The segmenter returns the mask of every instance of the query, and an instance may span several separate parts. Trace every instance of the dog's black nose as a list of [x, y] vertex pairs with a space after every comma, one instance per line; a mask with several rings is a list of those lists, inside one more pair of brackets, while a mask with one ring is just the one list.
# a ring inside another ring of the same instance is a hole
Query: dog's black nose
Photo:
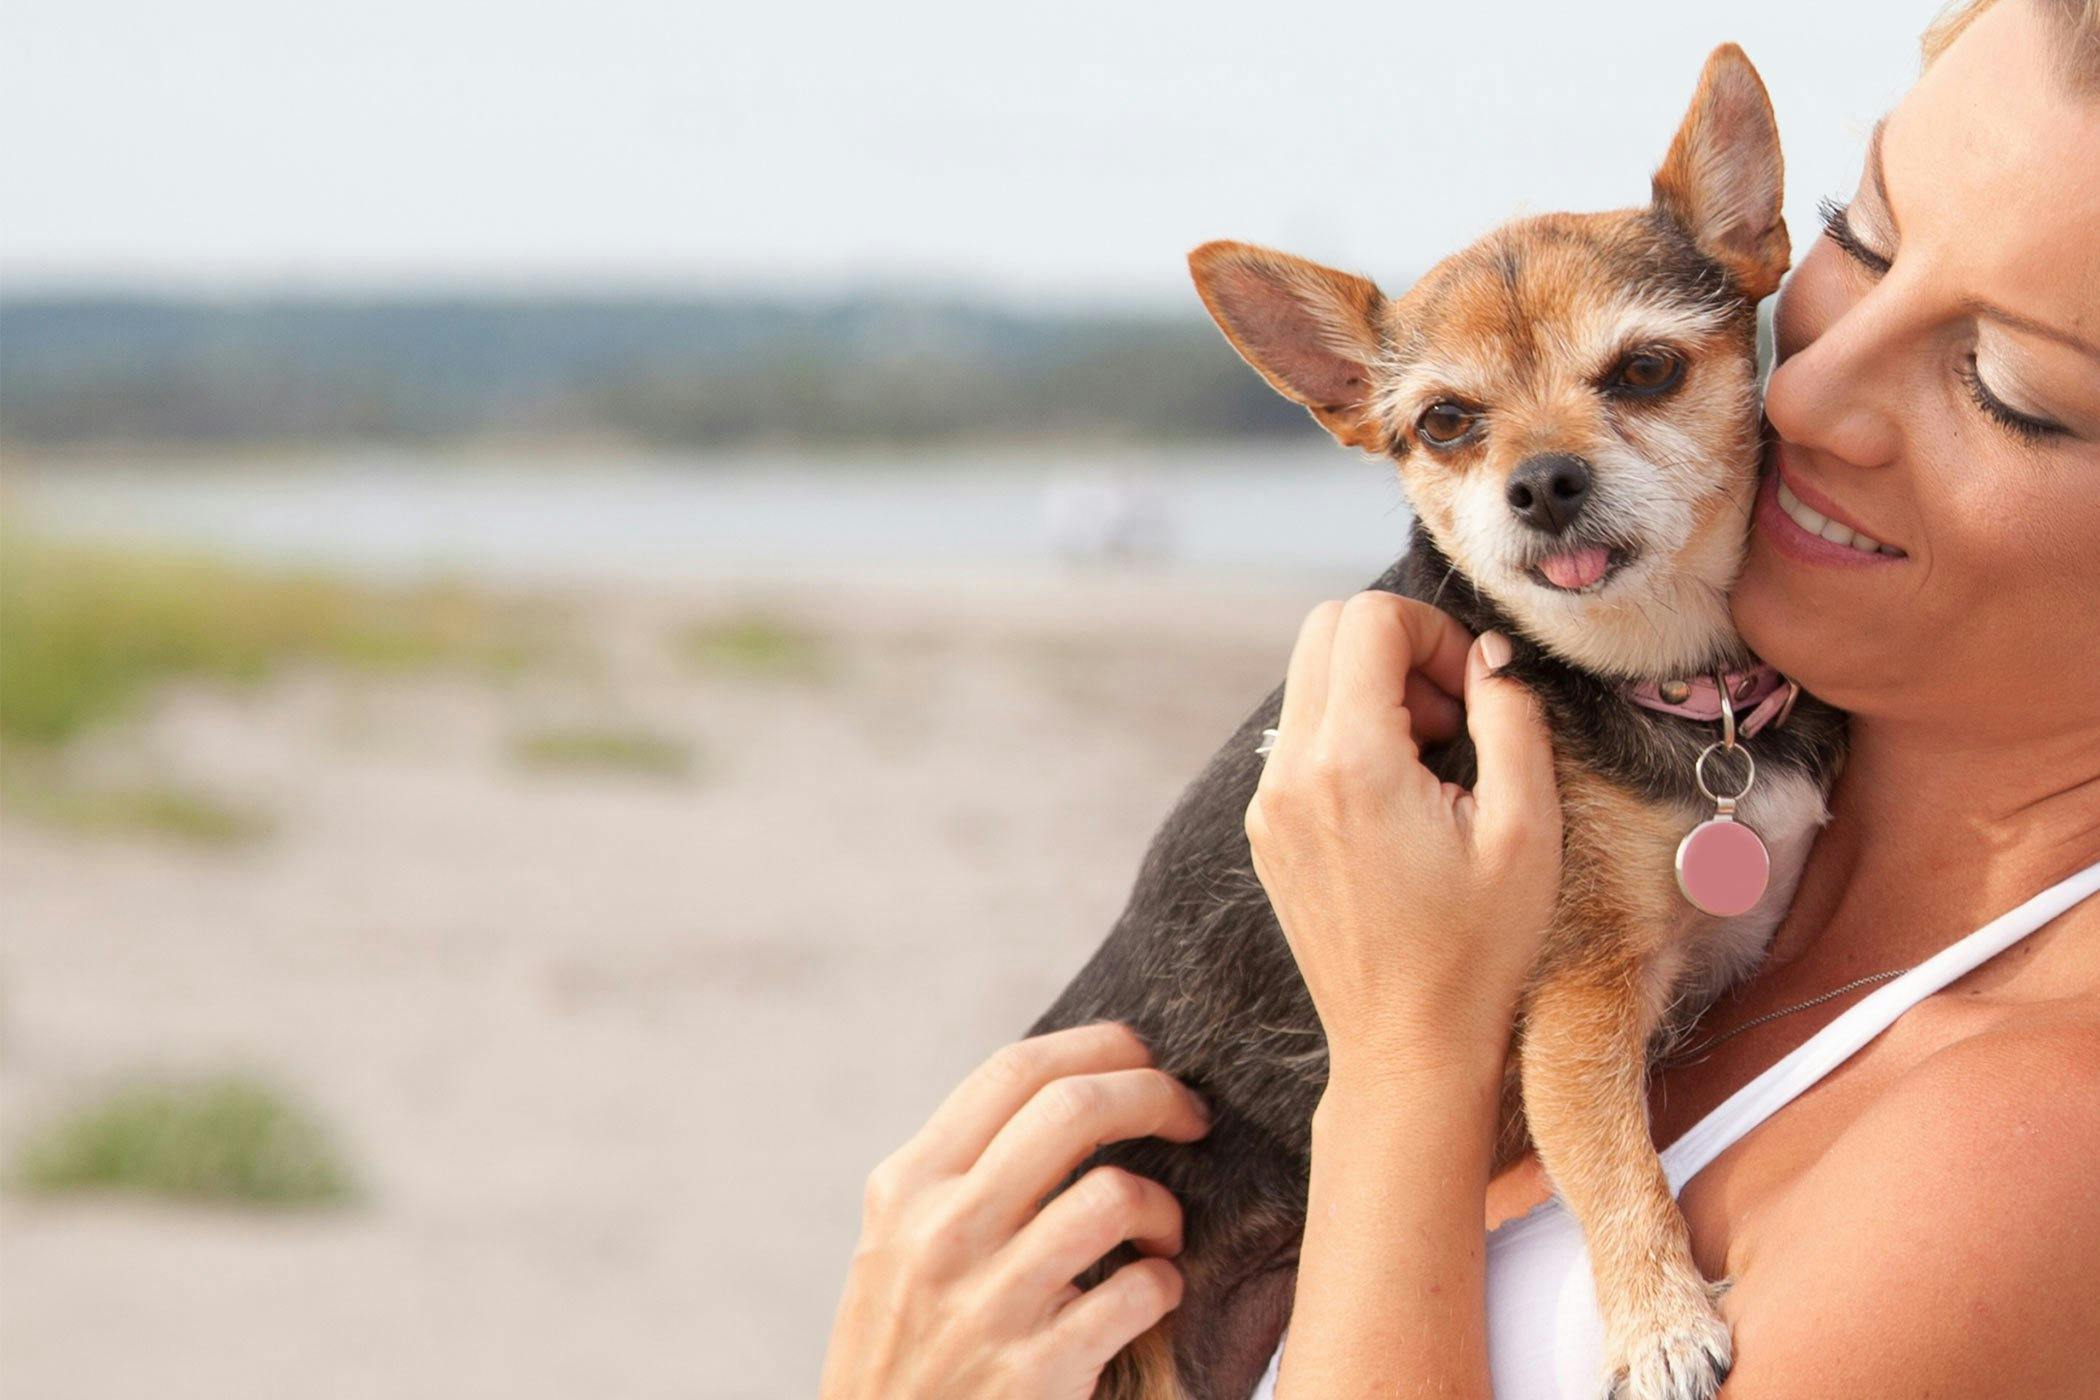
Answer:
[[1529, 525], [1550, 534], [1560, 534], [1579, 516], [1589, 492], [1592, 477], [1588, 463], [1581, 458], [1568, 453], [1536, 455], [1520, 463], [1510, 476], [1506, 495], [1513, 512]]

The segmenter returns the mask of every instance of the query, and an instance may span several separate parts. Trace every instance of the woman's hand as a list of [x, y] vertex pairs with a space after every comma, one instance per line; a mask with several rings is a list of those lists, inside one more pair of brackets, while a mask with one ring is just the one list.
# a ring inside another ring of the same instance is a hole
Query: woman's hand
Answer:
[[[917, 1134], [868, 1178], [863, 1229], [829, 1346], [821, 1393], [825, 1400], [935, 1400], [946, 1397], [1089, 1397], [1106, 1362], [1180, 1303], [1181, 1278], [1169, 1259], [1182, 1248], [1181, 1208], [1160, 1185], [1112, 1167], [1097, 1167], [1045, 1206], [1042, 1199], [1100, 1144], [1148, 1135], [1186, 1143], [1209, 1131], [1206, 1109], [1191, 1091], [1152, 1067], [1145, 1046], [1124, 1027], [1099, 1023], [1009, 1044], [968, 1077]], [[1145, 1254], [1085, 1293], [1072, 1280], [1125, 1240]]]
[[[1475, 643], [1453, 619], [1424, 604], [1377, 591], [1315, 609], [1301, 630], [1289, 667], [1276, 744], [1245, 818], [1255, 865], [1308, 986], [1329, 1041], [1331, 1083], [1375, 1081], [1424, 1069], [1500, 1070], [1521, 990], [1553, 912], [1559, 879], [1560, 814], [1548, 735], [1534, 699], [1517, 683], [1492, 674], [1510, 655], [1508, 640], [1492, 632]], [[1417, 742], [1456, 736], [1459, 694], [1480, 761], [1473, 792], [1440, 782], [1420, 761]]]

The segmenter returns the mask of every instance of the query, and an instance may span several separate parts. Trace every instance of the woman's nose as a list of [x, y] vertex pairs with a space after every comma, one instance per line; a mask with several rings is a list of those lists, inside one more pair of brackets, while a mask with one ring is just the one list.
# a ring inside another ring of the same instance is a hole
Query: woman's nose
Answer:
[[1901, 448], [1900, 414], [1894, 410], [1901, 370], [1894, 329], [1878, 298], [1884, 287], [1851, 305], [1812, 340], [1776, 366], [1768, 382], [1764, 405], [1767, 417], [1783, 440], [1862, 466], [1879, 466], [1895, 459]]

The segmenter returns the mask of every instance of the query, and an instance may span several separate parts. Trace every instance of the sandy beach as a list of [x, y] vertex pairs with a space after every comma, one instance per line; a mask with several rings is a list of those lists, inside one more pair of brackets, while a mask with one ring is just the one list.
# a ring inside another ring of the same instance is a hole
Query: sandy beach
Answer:
[[[812, 1391], [866, 1172], [980, 1056], [1023, 1029], [1107, 930], [1150, 833], [1182, 784], [1280, 672], [1297, 617], [1326, 590], [1315, 584], [1051, 571], [797, 585], [599, 587], [566, 604], [592, 643], [590, 663], [496, 679], [440, 673], [383, 678], [294, 669], [250, 690], [178, 685], [102, 746], [273, 813], [269, 837], [225, 851], [58, 833], [13, 819], [0, 829], [0, 1147], [16, 1142], [57, 1106], [126, 1075], [253, 1070], [300, 1097], [338, 1137], [362, 1192], [341, 1209], [271, 1212], [108, 1198], [0, 1198], [0, 1392], [21, 1397], [798, 1396]], [[691, 742], [691, 774], [532, 770], [506, 757], [506, 738], [524, 724], [614, 715]], [[794, 675], [717, 674], [679, 662], [663, 640], [688, 620], [737, 609], [789, 620], [822, 641], [821, 666]]]

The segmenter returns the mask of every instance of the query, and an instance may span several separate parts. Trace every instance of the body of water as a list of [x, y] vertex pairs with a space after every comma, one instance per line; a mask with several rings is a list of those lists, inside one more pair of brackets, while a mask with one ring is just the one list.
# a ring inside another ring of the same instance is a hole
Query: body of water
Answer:
[[79, 537], [145, 543], [368, 575], [539, 580], [1039, 567], [1117, 557], [1163, 568], [1313, 573], [1361, 583], [1403, 549], [1409, 518], [1392, 468], [1333, 447], [1309, 445], [1131, 450], [1067, 455], [947, 454], [938, 457], [640, 458], [507, 466], [478, 459], [353, 452], [217, 467], [192, 463], [62, 464], [12, 474], [10, 500], [39, 530]]

